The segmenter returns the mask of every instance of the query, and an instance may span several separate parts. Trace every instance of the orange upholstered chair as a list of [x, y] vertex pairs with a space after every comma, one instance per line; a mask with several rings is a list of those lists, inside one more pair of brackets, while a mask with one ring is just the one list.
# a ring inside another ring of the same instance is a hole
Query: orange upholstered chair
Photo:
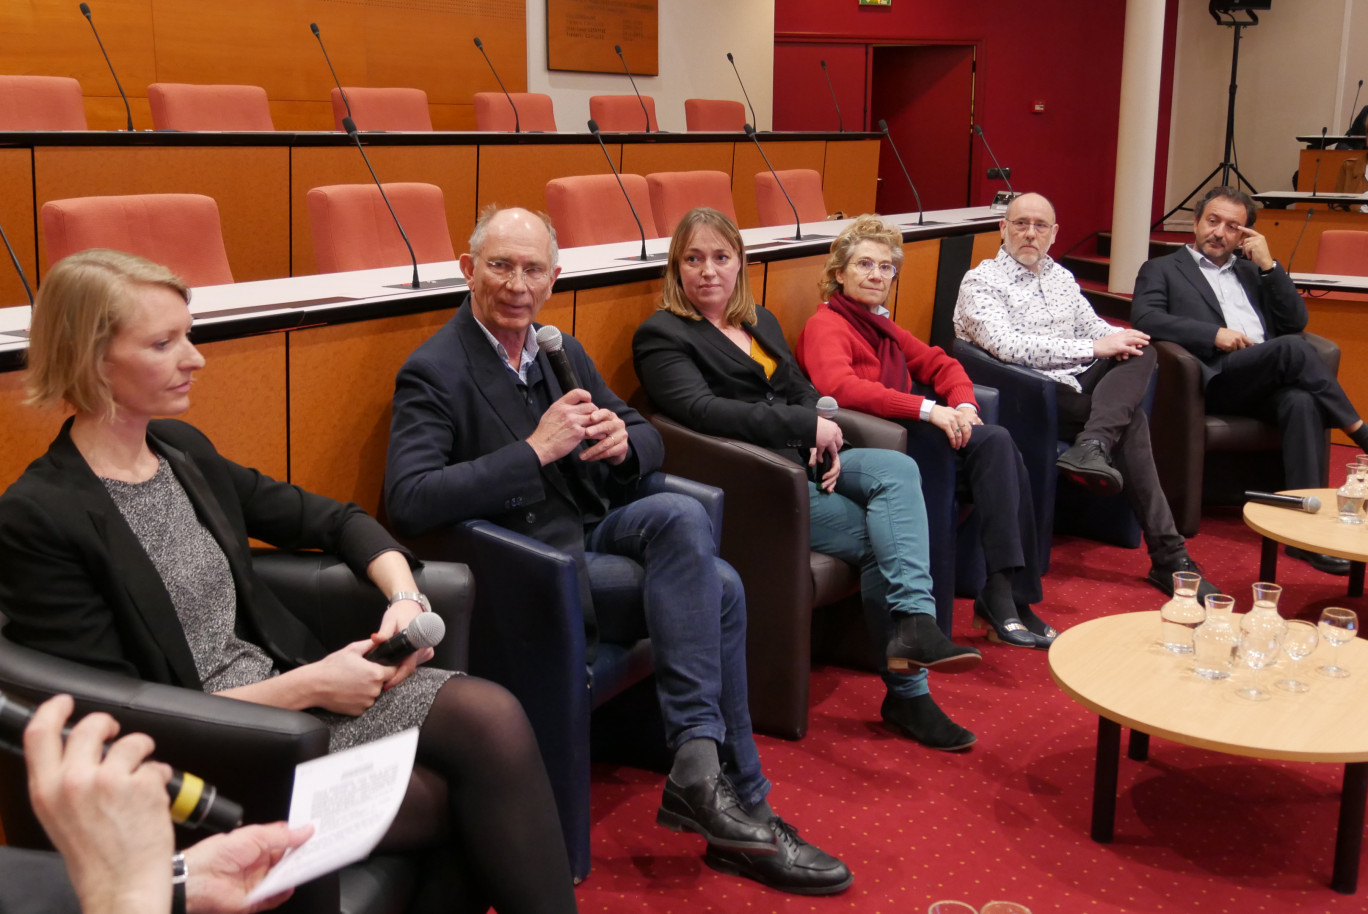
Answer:
[[148, 86], [148, 96], [154, 129], [185, 131], [274, 131], [266, 90], [258, 86], [240, 85], [205, 85], [170, 83], [155, 83]]
[[654, 98], [643, 95], [639, 101], [636, 95], [614, 95], [612, 96], [594, 96], [590, 98], [590, 118], [596, 121], [600, 130], [606, 132], [642, 132], [646, 125], [642, 110], [643, 103], [649, 118], [649, 131], [654, 132], [659, 130], [656, 115]]
[[663, 237], [670, 236], [679, 220], [695, 207], [704, 206], [715, 208], [736, 221], [736, 213], [732, 195], [730, 175], [720, 171], [655, 172], [646, 176], [657, 231]]
[[[547, 211], [556, 229], [560, 245], [566, 248], [640, 239], [641, 233], [613, 174], [560, 177], [549, 181], [545, 188]], [[622, 183], [641, 221], [641, 229], [647, 238], [660, 238], [654, 219], [646, 178], [635, 174], [622, 174]]]
[[[1368, 275], [1368, 232], [1345, 230], [1324, 231], [1320, 237], [1315, 266], [1315, 273], [1343, 275]], [[1334, 292], [1333, 297], [1338, 300], [1368, 302], [1368, 293]]]
[[149, 194], [141, 195], [84, 197], [49, 201], [42, 206], [41, 217], [47, 264], [51, 265], [67, 255], [91, 248], [109, 248], [135, 254], [168, 267], [192, 287], [233, 283], [233, 279], [222, 236], [218, 206], [212, 197], [194, 194]]
[[[349, 184], [315, 187], [307, 195], [316, 264], [319, 272], [325, 273], [405, 265], [411, 263], [408, 251], [375, 184]], [[421, 263], [440, 262], [456, 260], [449, 232], [442, 189], [430, 183], [385, 183], [384, 190], [413, 246], [415, 257]]]
[[755, 174], [756, 201], [760, 226], [792, 225], [794, 221], [793, 209], [783, 195], [786, 190], [798, 212], [799, 220], [804, 223], [823, 221], [829, 214], [822, 194], [822, 177], [817, 171], [809, 169], [777, 170], [778, 177], [783, 186], [782, 190], [769, 170]]
[[480, 131], [514, 132], [515, 124], [524, 132], [557, 132], [553, 103], [549, 95], [541, 93], [509, 93], [516, 108], [516, 117], [507, 97], [501, 92], [476, 92], [474, 96], [474, 105], [476, 129]]
[[88, 130], [80, 83], [73, 78], [49, 76], [0, 76], [0, 130], [24, 131], [31, 130]]
[[348, 117], [348, 102], [352, 117], [359, 131], [433, 131], [426, 91], [414, 88], [345, 87], [346, 102], [337, 88], [331, 89], [331, 100], [336, 129], [341, 130], [343, 118]]
[[743, 132], [746, 121], [746, 109], [741, 102], [729, 100], [701, 99], [685, 99], [686, 130], [702, 132]]

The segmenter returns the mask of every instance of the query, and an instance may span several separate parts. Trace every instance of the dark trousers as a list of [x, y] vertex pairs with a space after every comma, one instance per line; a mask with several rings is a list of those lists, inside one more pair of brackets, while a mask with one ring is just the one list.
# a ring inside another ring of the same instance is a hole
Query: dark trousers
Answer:
[[1106, 446], [1124, 481], [1124, 493], [1140, 524], [1152, 562], [1161, 565], [1185, 553], [1185, 540], [1178, 532], [1158, 478], [1152, 454], [1147, 417], [1141, 405], [1156, 367], [1156, 353], [1152, 347], [1146, 347], [1143, 355], [1121, 360], [1113, 358], [1098, 360], [1077, 378], [1083, 389], [1081, 393], [1064, 384], [1056, 385], [1060, 438], [1074, 437], [1075, 442], [1094, 438]]
[[1207, 412], [1241, 414], [1276, 422], [1281, 432], [1286, 488], [1320, 488], [1328, 485], [1328, 456], [1324, 429], [1331, 427], [1348, 428], [1360, 418], [1335, 377], [1320, 359], [1315, 349], [1301, 336], [1283, 336], [1225, 355], [1205, 388]]

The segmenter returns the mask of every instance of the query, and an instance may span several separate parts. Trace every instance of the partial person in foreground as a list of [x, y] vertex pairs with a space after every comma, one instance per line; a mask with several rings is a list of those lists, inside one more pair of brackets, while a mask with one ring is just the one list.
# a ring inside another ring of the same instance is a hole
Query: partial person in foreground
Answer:
[[[930, 347], [891, 320], [886, 303], [904, 258], [901, 232], [874, 215], [862, 215], [836, 238], [818, 284], [825, 301], [808, 321], [796, 344], [796, 357], [819, 393], [834, 397], [841, 406], [894, 420], [908, 428], [909, 444], [918, 439], [946, 457], [952, 479], [963, 473], [978, 516], [988, 580], [974, 601], [975, 623], [991, 625], [991, 637], [1013, 646], [1047, 648], [1057, 633], [1030, 609], [1042, 599], [1035, 518], [1028, 477], [1022, 458], [1006, 429], [980, 420], [972, 382], [958, 362], [938, 347]], [[954, 484], [942, 493], [922, 492], [930, 505], [937, 498], [944, 512], [953, 511]], [[914, 393], [913, 384], [930, 387], [936, 398]]]
[[702, 433], [738, 439], [770, 449], [783, 458], [811, 468], [828, 459], [831, 467], [808, 483], [812, 548], [860, 566], [865, 619], [876, 644], [886, 645], [883, 675], [888, 691], [880, 712], [888, 724], [930, 748], [964, 750], [976, 741], [974, 734], [953, 722], [931, 698], [926, 671], [962, 672], [979, 665], [979, 651], [952, 643], [937, 626], [929, 563], [926, 518], [916, 463], [903, 453], [880, 449], [843, 450], [840, 425], [816, 413], [818, 395], [789, 350], [776, 318], [753, 301], [746, 276], [744, 243], [733, 221], [716, 210], [698, 207], [680, 221], [671, 240], [661, 307], [636, 330], [632, 346], [636, 372], [653, 404], [671, 418]]
[[[569, 864], [535, 737], [518, 701], [494, 683], [422, 666], [433, 654], [426, 648], [394, 667], [373, 663], [363, 655], [428, 609], [412, 575], [410, 555], [357, 506], [323, 498], [228, 460], [194, 426], [164, 418], [188, 410], [192, 378], [205, 362], [190, 340], [189, 291], [165, 268], [120, 251], [87, 250], [59, 261], [45, 278], [33, 311], [27, 382], [31, 402], [44, 407], [66, 402], [74, 411], [50, 447], [0, 498], [0, 612], [9, 619], [6, 637], [41, 651], [123, 675], [313, 714], [328, 726], [332, 751], [418, 726], [417, 758], [407, 795], [381, 849], [433, 848], [475, 897], [449, 900], [509, 912], [566, 912], [576, 910]], [[373, 636], [328, 654], [301, 621], [289, 613], [252, 570], [249, 536], [283, 549], [333, 552], [382, 591], [390, 602]]]
[[[853, 880], [844, 863], [807, 842], [772, 809], [752, 730], [747, 700], [745, 595], [736, 571], [716, 556], [711, 521], [697, 499], [661, 492], [620, 505], [612, 498], [661, 466], [664, 445], [654, 428], [609, 389], [578, 341], [565, 335], [562, 346], [581, 387], [564, 390], [536, 341], [536, 317], [549, 298], [560, 268], [554, 230], [546, 217], [522, 209], [489, 208], [481, 215], [460, 262], [471, 292], [454, 317], [411, 355], [397, 376], [385, 487], [388, 515], [401, 532], [416, 536], [477, 517], [538, 539], [571, 555], [578, 566], [588, 642], [631, 642], [649, 634], [654, 654], [657, 694], [673, 759], [656, 819], [668, 828], [693, 830], [707, 839], [706, 864], [799, 895], [843, 891]], [[594, 598], [613, 564], [597, 560], [604, 554], [630, 558], [645, 568], [644, 610]]]
[[[1309, 318], [1305, 302], [1282, 266], [1272, 257], [1266, 238], [1254, 228], [1258, 206], [1243, 190], [1216, 186], [1195, 205], [1194, 242], [1142, 265], [1136, 280], [1131, 315], [1134, 326], [1155, 339], [1179, 343], [1199, 360], [1208, 412], [1254, 416], [1276, 422], [1280, 430], [1286, 489], [1322, 488], [1328, 486], [1327, 428], [1340, 428], [1360, 449], [1368, 449], [1368, 429], [1336, 378], [1303, 334]], [[1349, 560], [1288, 546], [1286, 553], [1330, 574], [1349, 574]]]
[[[1141, 526], [1152, 564], [1146, 580], [1166, 594], [1173, 595], [1172, 574], [1181, 571], [1202, 573], [1188, 553], [1159, 482], [1151, 450], [1148, 420], [1141, 404], [1156, 368], [1156, 357], [1145, 332], [1114, 327], [1097, 316], [1072, 275], [1047, 255], [1058, 231], [1053, 205], [1040, 194], [1028, 193], [1013, 199], [999, 228], [1004, 242], [996, 257], [968, 270], [961, 283], [954, 316], [955, 335], [978, 346], [1002, 362], [1025, 366], [1056, 382], [1060, 435], [1074, 438], [1074, 444], [1058, 460], [1059, 469], [1072, 481], [1101, 494], [1124, 492]], [[1203, 578], [1201, 598], [1217, 589]]]
[[[142, 734], [131, 734], [112, 742], [120, 726], [107, 714], [89, 714], [73, 726], [64, 746], [62, 730], [74, 707], [70, 696], [59, 695], [39, 706], [23, 736], [32, 809], [59, 853], [0, 847], [0, 911], [10, 914], [148, 914], [177, 911], [186, 914], [248, 914], [277, 907], [293, 894], [293, 889], [252, 905], [246, 897], [286, 852], [304, 843], [313, 832], [309, 827], [290, 829], [284, 822], [240, 827], [229, 833], [208, 837], [189, 847], [173, 863], [174, 837], [166, 784], [170, 776], [169, 766], [149, 760], [153, 740]], [[172, 881], [178, 864], [179, 888]]]

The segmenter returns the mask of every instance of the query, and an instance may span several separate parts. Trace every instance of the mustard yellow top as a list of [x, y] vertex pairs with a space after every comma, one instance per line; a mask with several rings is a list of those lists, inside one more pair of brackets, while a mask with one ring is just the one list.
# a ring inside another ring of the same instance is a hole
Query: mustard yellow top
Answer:
[[766, 352], [752, 335], [750, 349], [750, 357], [760, 364], [767, 378], [771, 378], [777, 369], [779, 362]]

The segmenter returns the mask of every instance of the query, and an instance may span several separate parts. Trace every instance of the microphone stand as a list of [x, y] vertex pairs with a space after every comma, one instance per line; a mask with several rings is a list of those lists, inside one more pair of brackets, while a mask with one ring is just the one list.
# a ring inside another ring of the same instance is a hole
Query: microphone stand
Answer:
[[620, 45], [615, 45], [614, 50], [619, 57], [642, 109], [646, 124], [645, 132], [649, 133], [651, 132], [649, 112], [645, 105], [640, 93], [635, 84], [633, 76], [626, 62]]
[[837, 98], [832, 85], [827, 68], [826, 62], [823, 58], [819, 62], [828, 86], [838, 118], [838, 132], [844, 132], [843, 119]]
[[747, 105], [750, 110], [752, 123], [758, 123], [754, 109], [735, 63], [731, 52], [727, 52], [726, 57], [733, 67], [734, 72], [737, 76], [738, 82], [743, 92], [743, 96], [746, 100]]
[[315, 23], [310, 23], [310, 28], [313, 34], [318, 41], [320, 48], [325, 56], [325, 60], [337, 86], [349, 118], [353, 115], [350, 108], [349, 101], [343, 89], [331, 62], [325, 46], [322, 41], [319, 26]]
[[127, 118], [127, 131], [131, 133], [134, 129], [131, 111], [127, 96], [123, 89], [110, 59], [94, 24], [91, 9], [87, 3], [83, 2], [79, 4], [80, 11], [90, 24], [108, 68], [125, 105]]
[[509, 94], [484, 48], [483, 43], [477, 35], [474, 39], [475, 46], [480, 50], [497, 81], [500, 88], [504, 93], [513, 111], [515, 118], [515, 133], [520, 133], [520, 121], [518, 112], [510, 94]]
[[626, 257], [618, 259], [639, 262], [664, 259], [667, 255], [666, 251], [648, 256], [646, 249], [646, 238], [643, 226], [636, 210], [600, 134], [599, 128], [595, 120], [590, 119], [587, 123], [588, 129], [597, 140], [633, 216], [641, 236], [641, 252], [639, 256]]

